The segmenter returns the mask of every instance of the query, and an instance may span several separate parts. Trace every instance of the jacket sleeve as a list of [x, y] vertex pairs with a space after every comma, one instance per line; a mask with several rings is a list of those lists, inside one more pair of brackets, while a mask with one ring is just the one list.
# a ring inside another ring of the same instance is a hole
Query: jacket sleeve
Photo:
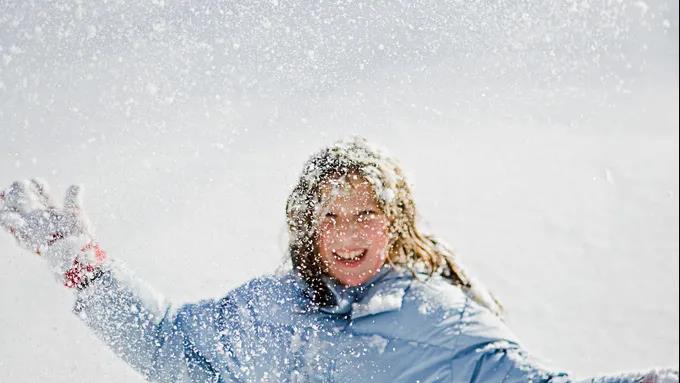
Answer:
[[452, 370], [467, 383], [501, 382], [506, 383], [524, 383], [528, 382], [541, 383], [639, 383], [643, 381], [644, 374], [638, 373], [599, 377], [581, 380], [575, 380], [566, 373], [550, 367], [531, 355], [525, 350], [500, 317], [468, 298], [458, 321], [457, 325], [461, 330], [458, 340], [459, 349], [453, 359]]
[[641, 383], [644, 379], [645, 373], [631, 373], [598, 377], [579, 380], [574, 380], [564, 373], [554, 371], [546, 367], [536, 359], [530, 356], [517, 344], [505, 342], [496, 342], [488, 345], [482, 349], [475, 350], [479, 357], [476, 361], [473, 375], [469, 382], [478, 383], [496, 381], [507, 383], [524, 383], [528, 382], [545, 383]]
[[102, 275], [85, 288], [78, 292], [73, 311], [121, 358], [144, 376], [147, 380], [155, 382], [187, 382], [192, 381], [213, 382], [219, 379], [217, 374], [192, 342], [190, 325], [192, 313], [195, 305], [187, 305], [175, 310], [158, 294], [118, 263], [112, 262]]

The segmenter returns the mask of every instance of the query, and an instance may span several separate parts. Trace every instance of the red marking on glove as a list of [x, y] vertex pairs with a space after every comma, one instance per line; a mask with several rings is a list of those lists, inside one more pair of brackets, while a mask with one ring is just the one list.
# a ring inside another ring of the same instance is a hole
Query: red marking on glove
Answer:
[[102, 249], [100, 247], [98, 243], [94, 242], [90, 242], [87, 244], [82, 248], [81, 247], [81, 252], [85, 252], [85, 251], [93, 249], [95, 252], [95, 258], [97, 262], [97, 264], [101, 263], [105, 261], [107, 257], [106, 252]]
[[83, 282], [84, 272], [83, 270], [87, 268], [87, 267], [92, 265], [85, 265], [85, 267], [76, 259], [73, 263], [72, 267], [64, 273], [65, 280], [64, 285], [69, 288], [74, 288], [78, 286]]
[[98, 244], [94, 242], [90, 242], [81, 248], [81, 252], [86, 252], [92, 250], [95, 252], [95, 264], [85, 263], [81, 263], [78, 258], [74, 259], [73, 263], [71, 268], [64, 273], [64, 286], [71, 288], [75, 288], [85, 286], [89, 281], [88, 273], [91, 276], [97, 269], [107, 258], [106, 252], [100, 248]]

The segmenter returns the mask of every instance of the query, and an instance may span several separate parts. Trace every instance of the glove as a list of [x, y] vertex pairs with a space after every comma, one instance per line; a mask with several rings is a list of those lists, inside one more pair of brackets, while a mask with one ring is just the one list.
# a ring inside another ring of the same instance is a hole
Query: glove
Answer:
[[72, 288], [83, 288], [102, 273], [108, 261], [105, 253], [93, 239], [89, 229], [89, 225], [80, 208], [80, 187], [76, 185], [70, 186], [67, 191], [63, 206], [61, 208], [54, 205], [48, 193], [47, 185], [37, 178], [32, 180], [15, 182], [7, 189], [0, 192], [0, 225], [14, 236], [20, 246], [39, 255], [47, 261], [55, 277], [66, 286]]
[[678, 383], [678, 370], [664, 369], [666, 370], [655, 370], [647, 374], [642, 381], [642, 383]]

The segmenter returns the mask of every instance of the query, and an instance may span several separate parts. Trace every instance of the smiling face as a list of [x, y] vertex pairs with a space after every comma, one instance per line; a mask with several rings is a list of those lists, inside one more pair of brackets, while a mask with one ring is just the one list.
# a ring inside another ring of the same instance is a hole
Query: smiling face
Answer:
[[388, 228], [389, 221], [376, 201], [372, 186], [363, 178], [355, 174], [350, 174], [344, 177], [326, 182], [321, 185], [322, 202], [317, 212], [317, 246], [320, 259], [325, 272], [346, 286], [356, 286], [364, 283], [371, 279], [385, 262], [389, 240]]

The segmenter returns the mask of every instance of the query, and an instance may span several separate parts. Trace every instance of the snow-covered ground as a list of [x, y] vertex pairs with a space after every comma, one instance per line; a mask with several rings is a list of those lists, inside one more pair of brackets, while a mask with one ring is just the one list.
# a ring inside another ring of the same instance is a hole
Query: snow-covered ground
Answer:
[[[85, 204], [102, 246], [177, 303], [219, 296], [254, 276], [273, 271], [285, 257], [284, 202], [307, 156], [320, 147], [348, 134], [360, 134], [393, 153], [407, 170], [425, 228], [448, 241], [467, 265], [505, 304], [510, 325], [533, 353], [579, 377], [605, 372], [678, 365], [678, 2], [566, 2], [562, 5], [518, 5], [423, 1], [412, 7], [396, 2], [287, 3], [239, 2], [198, 8], [182, 1], [153, 2], [142, 6], [121, 1], [98, 4], [55, 2], [39, 6], [17, 1], [0, 4], [0, 185], [31, 176], [43, 176], [59, 194], [72, 182], [85, 185]], [[72, 296], [54, 282], [40, 259], [20, 251], [8, 235], [0, 235], [0, 382], [142, 382], [141, 378], [108, 350], [70, 312]]]

